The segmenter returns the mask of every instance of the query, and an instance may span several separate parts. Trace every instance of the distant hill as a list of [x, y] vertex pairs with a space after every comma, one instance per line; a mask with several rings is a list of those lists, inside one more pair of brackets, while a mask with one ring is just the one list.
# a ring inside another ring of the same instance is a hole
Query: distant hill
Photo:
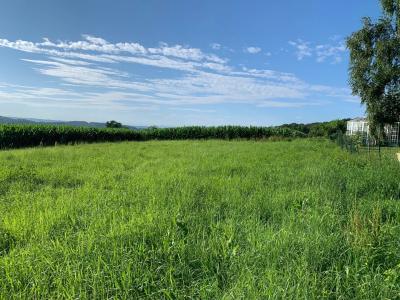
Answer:
[[[43, 119], [25, 118], [27, 119], [21, 118], [17, 118], [0, 116], [0, 124], [32, 124], [36, 125], [40, 124], [49, 125], [63, 125], [72, 126], [89, 127], [102, 128], [106, 127], [105, 123], [96, 122], [76, 121], [67, 121], [47, 120]], [[130, 129], [143, 129], [147, 127], [145, 126], [131, 126], [123, 125], [126, 127]]]

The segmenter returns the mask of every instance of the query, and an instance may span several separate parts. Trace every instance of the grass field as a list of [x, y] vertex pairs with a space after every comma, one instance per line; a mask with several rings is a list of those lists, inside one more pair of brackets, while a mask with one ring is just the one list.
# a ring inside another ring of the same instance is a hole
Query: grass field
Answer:
[[174, 299], [178, 298], [215, 299], [289, 298], [374, 299], [400, 298], [400, 165], [393, 154], [383, 156], [382, 160], [362, 154], [349, 154], [328, 140], [303, 140], [286, 142], [220, 141], [161, 141], [99, 144], [1, 151], [0, 159], [0, 298], [72, 299], [125, 298]]

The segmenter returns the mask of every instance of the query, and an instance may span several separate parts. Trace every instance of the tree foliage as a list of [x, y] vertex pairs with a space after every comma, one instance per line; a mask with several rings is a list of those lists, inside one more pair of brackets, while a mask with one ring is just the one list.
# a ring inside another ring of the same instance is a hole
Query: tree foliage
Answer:
[[107, 121], [106, 123], [106, 127], [109, 128], [121, 128], [123, 127], [122, 124], [114, 120], [110, 120], [112, 121]]
[[333, 139], [335, 139], [338, 133], [339, 132], [344, 133], [346, 132], [347, 124], [348, 119], [342, 119], [338, 120], [335, 120], [327, 122], [321, 122], [305, 124], [294, 123], [288, 124], [284, 124], [278, 127], [285, 128], [289, 128], [303, 133], [309, 137], [327, 137]]
[[350, 64], [349, 68], [350, 78], [350, 84], [354, 95], [360, 96], [362, 103], [366, 105], [367, 112], [373, 135], [377, 137], [380, 135], [384, 124], [399, 121], [400, 117], [400, 0], [381, 0], [383, 14], [379, 20], [374, 22], [368, 17], [363, 18], [363, 26], [360, 30], [353, 33], [347, 40], [347, 45], [350, 51]]

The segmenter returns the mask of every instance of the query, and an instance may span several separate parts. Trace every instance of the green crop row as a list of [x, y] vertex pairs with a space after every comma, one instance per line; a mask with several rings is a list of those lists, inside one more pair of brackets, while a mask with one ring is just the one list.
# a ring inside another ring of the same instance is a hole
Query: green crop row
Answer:
[[251, 127], [233, 126], [203, 127], [199, 126], [168, 128], [150, 128], [141, 130], [102, 128], [96, 128], [65, 126], [45, 125], [0, 125], [0, 148], [17, 148], [35, 146], [41, 145], [46, 146], [60, 144], [83, 143], [123, 141], [169, 140], [202, 139], [259, 139], [275, 137], [281, 138], [300, 137], [304, 137], [305, 134], [289, 128], [273, 127]]

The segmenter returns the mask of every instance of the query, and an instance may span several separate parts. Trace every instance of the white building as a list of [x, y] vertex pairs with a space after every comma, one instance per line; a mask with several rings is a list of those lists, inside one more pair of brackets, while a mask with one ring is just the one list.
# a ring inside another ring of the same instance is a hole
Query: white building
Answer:
[[[369, 133], [369, 126], [368, 122], [366, 118], [355, 118], [347, 122], [347, 135], [351, 135], [362, 134], [364, 143], [368, 143], [370, 138]], [[385, 141], [388, 145], [395, 146], [395, 145], [400, 146], [400, 121], [391, 125], [385, 125], [384, 129], [385, 133]]]
[[366, 118], [357, 118], [347, 121], [347, 135], [353, 135], [363, 133], [368, 134], [369, 132], [369, 127], [368, 122]]

